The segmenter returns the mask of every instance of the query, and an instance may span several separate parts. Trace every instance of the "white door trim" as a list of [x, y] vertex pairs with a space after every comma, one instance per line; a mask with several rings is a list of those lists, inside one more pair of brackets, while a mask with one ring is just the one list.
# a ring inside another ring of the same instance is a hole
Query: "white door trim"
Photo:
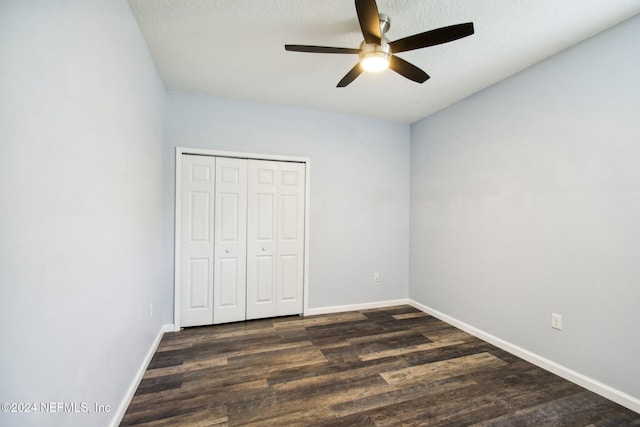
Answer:
[[182, 199], [182, 155], [185, 154], [248, 159], [284, 161], [304, 163], [306, 172], [305, 187], [304, 232], [304, 265], [303, 288], [303, 315], [309, 311], [308, 295], [309, 279], [308, 281], [309, 261], [309, 218], [310, 196], [310, 158], [304, 157], [265, 154], [221, 151], [217, 150], [187, 148], [183, 147], [176, 147], [175, 168], [175, 196], [174, 205], [175, 211], [174, 236], [174, 331], [179, 331], [181, 327], [181, 267], [180, 263], [181, 255], [180, 243], [182, 239], [181, 229], [182, 211], [180, 200]]

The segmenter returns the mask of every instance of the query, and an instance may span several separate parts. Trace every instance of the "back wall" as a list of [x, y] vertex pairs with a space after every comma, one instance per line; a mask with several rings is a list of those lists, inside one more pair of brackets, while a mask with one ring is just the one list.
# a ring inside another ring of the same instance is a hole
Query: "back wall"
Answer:
[[[309, 307], [314, 309], [408, 298], [409, 225], [409, 126], [364, 118], [179, 93], [169, 91], [166, 132], [168, 144], [165, 150], [165, 181], [171, 205], [165, 207], [165, 212], [173, 212], [175, 171], [175, 147], [182, 147], [307, 157], [311, 158], [310, 179], [310, 236]], [[166, 232], [173, 236], [173, 213], [166, 222]], [[380, 282], [372, 283], [373, 272], [380, 272]]]

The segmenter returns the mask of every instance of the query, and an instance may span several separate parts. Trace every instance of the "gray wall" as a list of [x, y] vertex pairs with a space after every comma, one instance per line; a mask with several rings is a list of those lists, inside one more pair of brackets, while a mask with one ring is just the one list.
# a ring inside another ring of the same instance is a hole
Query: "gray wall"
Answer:
[[[159, 312], [171, 305], [171, 295], [166, 292], [172, 278], [164, 266], [172, 262], [169, 242], [163, 242], [162, 123], [166, 93], [126, 1], [3, 1], [0, 8], [0, 216], [0, 402], [66, 402], [109, 405], [111, 413], [50, 413], [24, 414], [0, 413], [0, 425], [97, 426], [109, 423], [164, 321]], [[149, 303], [153, 303], [156, 312], [149, 318]]]
[[[382, 301], [408, 297], [409, 204], [409, 126], [356, 117], [324, 113], [170, 92], [168, 98], [166, 157], [172, 159], [165, 170], [169, 204], [166, 209], [172, 211], [175, 167], [173, 158], [176, 146], [268, 154], [311, 157], [311, 173], [309, 307], [314, 308]], [[376, 284], [372, 283], [372, 272], [379, 272], [382, 280]], [[168, 234], [173, 235], [173, 215], [166, 225]]]
[[[410, 298], [477, 328], [629, 394], [640, 399], [639, 329], [640, 315], [640, 17], [636, 17], [418, 123], [411, 127], [411, 229]], [[552, 311], [563, 315], [563, 331], [552, 330], [549, 323]]]

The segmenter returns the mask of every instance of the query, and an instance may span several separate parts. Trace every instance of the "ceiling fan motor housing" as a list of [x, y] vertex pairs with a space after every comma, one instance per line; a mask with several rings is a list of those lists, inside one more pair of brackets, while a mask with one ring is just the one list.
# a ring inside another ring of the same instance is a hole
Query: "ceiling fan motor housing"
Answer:
[[383, 35], [387, 33], [386, 32], [390, 29], [390, 17], [384, 14], [379, 14], [380, 27], [382, 36]]
[[[380, 45], [376, 44], [368, 44], [363, 41], [360, 46], [360, 50], [359, 54], [362, 65], [369, 71], [380, 71], [387, 68], [391, 57], [391, 50], [389, 45], [383, 35], [383, 39]], [[368, 69], [366, 64], [370, 64]]]
[[362, 42], [359, 48], [359, 52], [360, 62], [367, 71], [377, 72], [388, 68], [392, 53], [385, 34], [390, 29], [390, 20], [388, 16], [380, 13], [379, 19], [381, 34], [381, 40], [380, 44]]

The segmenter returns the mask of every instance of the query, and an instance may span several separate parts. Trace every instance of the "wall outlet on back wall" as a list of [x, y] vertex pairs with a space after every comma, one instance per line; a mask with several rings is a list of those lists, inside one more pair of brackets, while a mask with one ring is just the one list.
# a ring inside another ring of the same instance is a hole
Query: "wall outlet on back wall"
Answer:
[[562, 317], [560, 314], [552, 313], [551, 318], [551, 324], [552, 328], [559, 330], [563, 329], [562, 328]]

